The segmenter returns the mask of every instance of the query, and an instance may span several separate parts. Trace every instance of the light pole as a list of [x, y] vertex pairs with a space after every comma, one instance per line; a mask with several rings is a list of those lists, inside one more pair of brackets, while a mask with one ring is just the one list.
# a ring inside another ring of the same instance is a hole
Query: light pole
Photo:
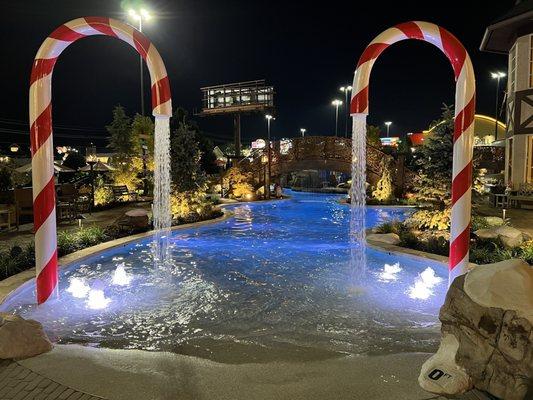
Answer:
[[[151, 17], [150, 13], [145, 9], [141, 8], [137, 10], [131, 8], [128, 12], [131, 18], [138, 22], [138, 29], [142, 34], [143, 20], [149, 20]], [[143, 65], [143, 60], [142, 56], [139, 56], [140, 64], [140, 78], [141, 100], [141, 115], [145, 116], [144, 103], [144, 88]]]
[[270, 197], [270, 190], [271, 168], [271, 140], [270, 142], [271, 134], [271, 120], [275, 119], [272, 115], [268, 114], [265, 117], [267, 121], [267, 146], [268, 168], [268, 176], [266, 180], [265, 181], [265, 196], [268, 200]]
[[348, 137], [348, 118], [349, 114], [348, 101], [348, 96], [350, 92], [351, 94], [352, 86], [341, 86], [339, 90], [345, 94], [345, 102], [346, 106], [345, 119], [345, 137]]
[[387, 137], [389, 137], [390, 125], [393, 123], [390, 121], [386, 121], [385, 124], [387, 128]]
[[334, 106], [335, 106], [335, 137], [339, 136], [338, 135], [338, 112], [339, 106], [340, 106], [344, 103], [340, 100], [336, 99], [334, 100], [333, 100], [331, 104]]
[[492, 72], [491, 75], [492, 79], [496, 79], [497, 80], [496, 89], [496, 94], [495, 99], [496, 97], [495, 108], [495, 121], [494, 136], [494, 140], [498, 139], [497, 131], [498, 125], [499, 100], [500, 80], [506, 76], [506, 74], [498, 71], [499, 72]]
[[305, 137], [305, 135], [306, 129], [304, 128], [300, 128], [301, 136], [304, 137]]

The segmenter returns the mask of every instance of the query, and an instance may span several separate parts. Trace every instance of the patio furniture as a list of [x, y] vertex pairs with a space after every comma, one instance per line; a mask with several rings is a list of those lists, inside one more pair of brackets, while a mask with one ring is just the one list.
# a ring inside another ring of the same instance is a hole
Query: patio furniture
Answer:
[[514, 205], [520, 208], [527, 209], [533, 209], [533, 183], [523, 183], [519, 185], [519, 189], [516, 193], [509, 196], [509, 200], [512, 206]]
[[15, 222], [15, 214], [16, 216], [15, 208], [14, 206], [6, 204], [0, 204], [0, 227], [5, 227], [9, 230], [14, 222]]
[[56, 217], [59, 222], [65, 221], [72, 222], [77, 216], [75, 204], [72, 202], [59, 201], [56, 205]]
[[503, 193], [501, 194], [494, 194], [494, 199], [495, 197], [494, 203], [495, 207], [506, 208], [508, 207], [509, 201], [509, 197], [507, 194]]
[[20, 189], [14, 189], [15, 204], [16, 216], [16, 225], [18, 230], [20, 223], [21, 216], [33, 216], [33, 205], [32, 188], [22, 188]]
[[137, 200], [137, 194], [138, 193], [129, 191], [127, 186], [125, 185], [115, 185], [117, 186], [112, 186], [113, 196], [115, 201], [122, 201], [125, 197], [127, 200], [125, 201], [132, 200], [134, 201]]
[[74, 204], [77, 213], [88, 212], [90, 208], [90, 196], [81, 194], [74, 184], [68, 183], [60, 186], [58, 193], [58, 200], [61, 202], [70, 202]]

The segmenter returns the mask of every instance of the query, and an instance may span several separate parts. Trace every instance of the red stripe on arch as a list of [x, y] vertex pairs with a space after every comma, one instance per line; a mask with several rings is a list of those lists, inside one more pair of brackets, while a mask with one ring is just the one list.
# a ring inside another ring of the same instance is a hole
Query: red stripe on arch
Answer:
[[425, 40], [424, 35], [422, 31], [418, 25], [414, 22], [406, 22], [396, 25], [395, 27], [400, 30], [410, 39]]
[[113, 37], [118, 37], [111, 27], [110, 24], [109, 18], [103, 17], [86, 17], [84, 18], [89, 26], [105, 35]]
[[450, 245], [449, 268], [450, 271], [454, 269], [465, 257], [467, 254], [469, 249], [470, 231], [470, 221], [468, 225], [465, 229]]
[[468, 127], [474, 122], [475, 118], [475, 93], [468, 103], [459, 113], [455, 119], [454, 124], [454, 131], [453, 142], [455, 143]]
[[34, 221], [34, 230], [37, 231], [43, 224], [50, 215], [52, 211], [55, 207], [55, 184], [53, 175], [47, 184], [46, 184], [36, 197], [33, 203]]
[[69, 42], [75, 41], [81, 38], [85, 37], [85, 35], [79, 33], [71, 29], [65, 25], [61, 25], [50, 34], [49, 37], [55, 39], [65, 41], [71, 41]]
[[370, 44], [364, 51], [361, 56], [358, 62], [357, 67], [370, 60], [378, 57], [389, 45], [390, 44], [382, 43], [373, 43], [375, 44]]
[[363, 113], [368, 107], [368, 103], [369, 89], [367, 85], [366, 87], [362, 89], [359, 93], [352, 97], [350, 107], [350, 113]]
[[35, 59], [33, 65], [30, 78], [30, 86], [37, 80], [43, 77], [51, 74], [55, 65], [57, 58], [52, 58], [48, 59]]
[[146, 59], [147, 54], [151, 43], [143, 34], [136, 30], [133, 30], [133, 39], [135, 47], [144, 59]]
[[450, 61], [454, 70], [456, 80], [459, 75], [464, 63], [467, 56], [466, 50], [459, 40], [452, 34], [448, 31], [440, 27], [439, 28], [439, 32], [440, 34], [444, 52]]
[[38, 304], [44, 303], [50, 296], [53, 292], [57, 285], [58, 281], [58, 274], [57, 251], [56, 249], [51, 258], [40, 272], [36, 279], [37, 296], [37, 300]]
[[458, 173], [452, 182], [452, 204], [454, 204], [470, 189], [472, 181], [472, 160], [470, 160], [468, 164], [463, 168], [463, 170]]
[[30, 138], [32, 155], [34, 155], [37, 151], [46, 141], [52, 133], [52, 107], [50, 103], [37, 118], [31, 126], [30, 131]]
[[151, 89], [152, 97], [152, 108], [154, 109], [158, 106], [166, 102], [171, 99], [170, 85], [169, 81], [168, 76], [161, 79], [154, 84]]

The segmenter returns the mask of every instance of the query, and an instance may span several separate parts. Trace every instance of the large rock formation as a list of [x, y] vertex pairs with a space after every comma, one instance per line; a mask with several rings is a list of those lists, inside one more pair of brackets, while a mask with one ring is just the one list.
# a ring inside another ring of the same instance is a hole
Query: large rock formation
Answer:
[[50, 351], [53, 347], [51, 343], [44, 332], [41, 324], [34, 320], [26, 320], [19, 316], [4, 313], [0, 313], [0, 359], [20, 359], [32, 357]]
[[484, 229], [480, 229], [474, 232], [476, 236], [482, 239], [500, 239], [502, 243], [505, 247], [510, 248], [516, 247], [523, 243], [523, 241], [528, 239], [526, 234], [525, 236], [520, 230], [510, 226], [503, 225]]
[[511, 400], [533, 399], [533, 267], [520, 260], [509, 260], [498, 263], [478, 266], [467, 274], [456, 278], [450, 287], [445, 302], [440, 312], [443, 337], [439, 351], [423, 365], [419, 380], [423, 388], [434, 393], [450, 395], [465, 392], [473, 386], [502, 399]]

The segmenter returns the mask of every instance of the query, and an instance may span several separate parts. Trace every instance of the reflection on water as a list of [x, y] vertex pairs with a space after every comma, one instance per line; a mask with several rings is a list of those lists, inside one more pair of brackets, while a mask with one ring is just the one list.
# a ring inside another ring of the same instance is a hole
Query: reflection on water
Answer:
[[[149, 239], [114, 249], [63, 270], [60, 279], [60, 296], [39, 307], [34, 306], [34, 288], [29, 286], [0, 306], [1, 311], [10, 311], [41, 321], [52, 339], [61, 343], [86, 343], [90, 345], [129, 349], [162, 350], [219, 359], [221, 353], [240, 361], [284, 358], [296, 354], [341, 352], [346, 353], [385, 353], [403, 351], [433, 351], [438, 343], [437, 315], [445, 293], [445, 266], [387, 254], [370, 249], [366, 250], [368, 272], [362, 280], [355, 280], [356, 273], [351, 262], [351, 247], [349, 239], [350, 207], [337, 204], [338, 196], [291, 193], [291, 200], [231, 206], [236, 218], [198, 228], [174, 231], [169, 239], [169, 261], [155, 263]], [[389, 219], [403, 219], [408, 211], [400, 208], [387, 208], [387, 216], [370, 207], [365, 214], [368, 227]]]

